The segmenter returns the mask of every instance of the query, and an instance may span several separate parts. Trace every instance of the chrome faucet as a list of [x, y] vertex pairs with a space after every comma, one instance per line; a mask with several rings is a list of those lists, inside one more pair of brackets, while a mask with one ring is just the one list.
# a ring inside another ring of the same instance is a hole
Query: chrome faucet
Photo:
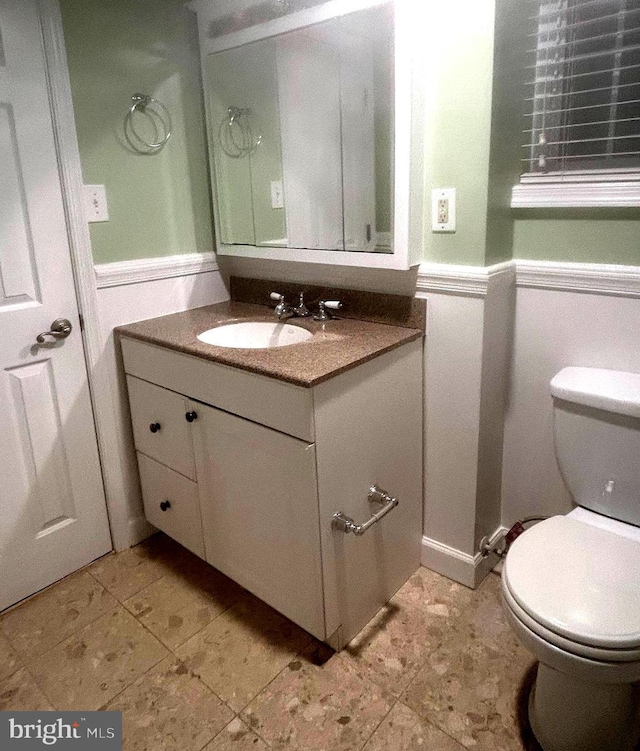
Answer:
[[274, 292], [270, 293], [270, 299], [277, 301], [277, 304], [274, 311], [280, 320], [284, 320], [295, 315], [294, 309], [286, 303], [284, 295]]
[[311, 316], [311, 311], [307, 307], [304, 301], [304, 292], [300, 292], [299, 297], [299, 302], [297, 306], [293, 309], [296, 316], [301, 317], [307, 317]]
[[[309, 317], [311, 314], [304, 301], [304, 292], [299, 293], [299, 302], [297, 306], [293, 307], [286, 302], [284, 295], [276, 292], [270, 292], [270, 298], [278, 303], [275, 308], [276, 314], [280, 320], [284, 320], [294, 316], [303, 317]], [[318, 304], [318, 310], [313, 316], [313, 320], [324, 322], [331, 319], [331, 315], [330, 310], [337, 311], [343, 308], [343, 304], [337, 300], [321, 300]]]

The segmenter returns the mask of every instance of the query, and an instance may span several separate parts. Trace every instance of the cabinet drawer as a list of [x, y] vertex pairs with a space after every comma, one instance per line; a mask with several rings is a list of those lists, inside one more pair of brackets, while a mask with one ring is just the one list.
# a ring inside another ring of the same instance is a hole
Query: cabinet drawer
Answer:
[[186, 417], [189, 408], [187, 399], [180, 395], [136, 378], [128, 376], [127, 381], [135, 445], [139, 451], [169, 467], [191, 479], [195, 479], [195, 472], [191, 433]]
[[146, 518], [155, 526], [200, 557], [204, 559], [204, 548], [197, 485], [179, 474], [138, 452], [138, 460], [145, 513]]

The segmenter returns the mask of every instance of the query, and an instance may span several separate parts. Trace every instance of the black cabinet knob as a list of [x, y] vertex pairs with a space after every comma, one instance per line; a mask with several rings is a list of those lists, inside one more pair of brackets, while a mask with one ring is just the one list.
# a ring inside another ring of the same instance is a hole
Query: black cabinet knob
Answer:
[[188, 411], [185, 416], [187, 421], [187, 422], [191, 423], [195, 421], [198, 417], [197, 412], [193, 411]]
[[169, 500], [167, 500], [162, 502], [161, 501], [160, 506], [161, 510], [164, 511], [168, 510], [171, 506], [171, 504]]
[[153, 433], [160, 431], [161, 427], [160, 423], [155, 422], [157, 423], [154, 423], [150, 424], [150, 431]]

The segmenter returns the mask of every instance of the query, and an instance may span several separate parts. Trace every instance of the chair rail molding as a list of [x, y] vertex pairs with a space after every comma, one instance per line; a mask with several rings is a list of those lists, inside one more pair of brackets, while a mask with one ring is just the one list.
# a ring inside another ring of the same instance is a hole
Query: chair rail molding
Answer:
[[486, 267], [425, 263], [419, 266], [415, 293], [440, 293], [484, 298], [495, 285], [515, 282], [518, 287], [632, 297], [640, 297], [640, 266], [517, 259]]
[[640, 297], [640, 266], [543, 261], [523, 260], [515, 260], [517, 287], [539, 288], [553, 290], [633, 297]]
[[137, 259], [95, 265], [95, 274], [96, 284], [99, 289], [139, 283], [209, 272], [219, 270], [215, 252], [195, 253]]
[[419, 265], [416, 287], [417, 293], [424, 292], [439, 293], [478, 297], [486, 297], [490, 289], [498, 284], [512, 282], [515, 277], [515, 267], [512, 260], [487, 267], [443, 264], [433, 263], [423, 263]]

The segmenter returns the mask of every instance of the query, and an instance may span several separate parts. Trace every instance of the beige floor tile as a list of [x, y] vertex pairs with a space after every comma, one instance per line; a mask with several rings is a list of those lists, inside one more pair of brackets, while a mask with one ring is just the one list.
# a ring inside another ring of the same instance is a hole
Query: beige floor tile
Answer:
[[113, 698], [168, 654], [166, 649], [121, 605], [111, 612], [103, 616], [29, 664], [29, 669], [47, 697], [57, 710], [97, 710]]
[[397, 594], [351, 642], [339, 655], [344, 659], [350, 661], [357, 670], [396, 695], [400, 695], [432, 652], [438, 646], [460, 616], [462, 608], [468, 604], [471, 591], [423, 568], [411, 578]]
[[22, 668], [4, 680], [0, 681], [0, 711], [41, 711], [52, 710], [53, 708], [26, 669]]
[[15, 651], [11, 646], [8, 640], [0, 632], [0, 680], [8, 677], [17, 671], [21, 667], [21, 663], [20, 659]]
[[517, 641], [503, 615], [499, 598], [499, 582], [490, 577], [480, 590], [476, 591], [472, 602], [456, 627], [443, 642], [442, 646], [431, 655], [403, 696], [403, 701], [416, 712], [442, 729], [466, 747], [498, 751], [518, 751], [524, 747], [521, 738], [521, 707], [526, 698], [524, 688], [529, 682], [533, 659]]
[[468, 605], [473, 599], [474, 591], [462, 585], [421, 566], [400, 589], [395, 595], [395, 599], [407, 606], [411, 605], [442, 617], [456, 617], [462, 609]]
[[246, 708], [242, 716], [249, 726], [275, 750], [288, 749], [298, 751], [355, 751], [361, 748], [392, 707], [393, 698], [379, 686], [362, 678], [347, 664], [335, 654], [323, 664], [314, 664], [314, 659], [305, 655], [292, 661]]
[[268, 746], [245, 725], [240, 719], [236, 717], [227, 726], [203, 751], [268, 751]]
[[485, 643], [498, 647], [506, 637], [513, 637], [513, 631], [507, 622], [503, 610], [501, 596], [501, 577], [491, 573], [476, 590], [471, 591], [471, 600], [463, 612], [462, 621], [468, 625], [472, 636], [481, 640]]
[[217, 694], [237, 712], [241, 709], [270, 681], [282, 670], [285, 666], [311, 640], [307, 634], [287, 619], [252, 596], [247, 595], [175, 651], [177, 656]]
[[173, 649], [187, 640], [231, 606], [245, 593], [243, 589], [202, 561], [202, 567], [196, 566], [187, 568], [183, 571], [165, 576], [124, 602], [125, 606], [155, 635], [169, 648]]
[[9, 640], [16, 651], [26, 660], [43, 653], [113, 608], [118, 602], [85, 570], [66, 578], [4, 615], [0, 620], [0, 629]]
[[107, 556], [92, 564], [87, 570], [122, 603], [127, 599], [167, 574], [180, 570], [183, 566], [188, 565], [191, 558], [195, 556], [163, 534], [157, 534], [138, 545], [123, 552]]
[[414, 712], [399, 701], [390, 712], [365, 746], [364, 751], [463, 751], [463, 747], [429, 722], [421, 718]]
[[200, 681], [174, 656], [169, 656], [130, 686], [104, 708], [108, 710], [122, 711], [123, 715], [124, 751], [200, 751], [233, 717], [233, 712]]

